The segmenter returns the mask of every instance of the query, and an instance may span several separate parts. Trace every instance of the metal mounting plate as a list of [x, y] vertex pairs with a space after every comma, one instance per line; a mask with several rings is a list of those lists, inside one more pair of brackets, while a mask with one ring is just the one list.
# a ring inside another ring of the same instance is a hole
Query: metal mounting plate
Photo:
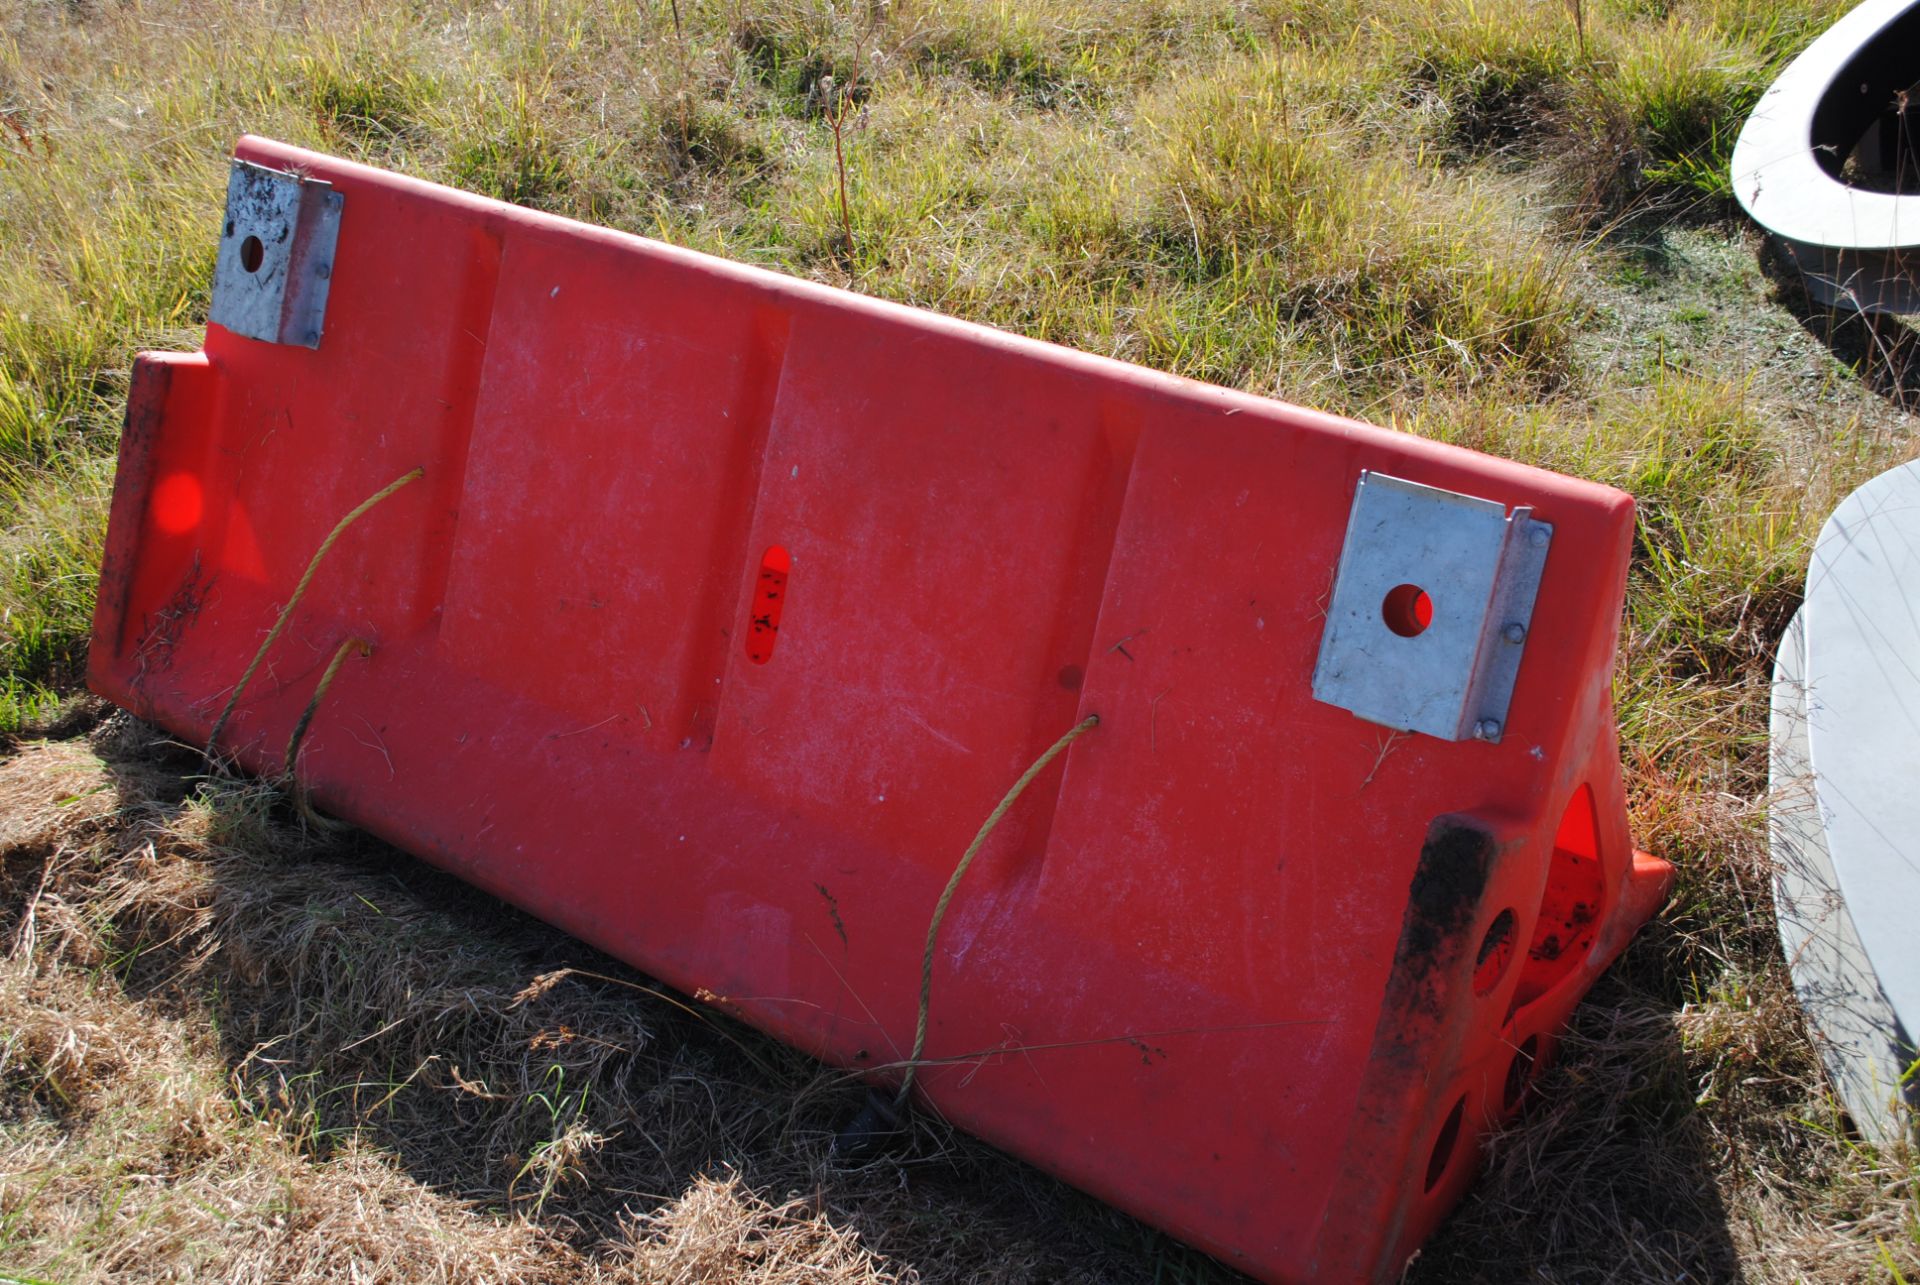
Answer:
[[210, 320], [237, 334], [263, 341], [317, 348], [320, 343], [344, 197], [325, 182], [236, 160], [230, 175], [224, 224], [215, 266]]
[[1363, 470], [1356, 489], [1313, 680], [1314, 697], [1372, 722], [1451, 740], [1478, 739], [1497, 742], [1501, 737], [1552, 535], [1552, 526], [1534, 520], [1525, 505], [1508, 513], [1502, 504]]

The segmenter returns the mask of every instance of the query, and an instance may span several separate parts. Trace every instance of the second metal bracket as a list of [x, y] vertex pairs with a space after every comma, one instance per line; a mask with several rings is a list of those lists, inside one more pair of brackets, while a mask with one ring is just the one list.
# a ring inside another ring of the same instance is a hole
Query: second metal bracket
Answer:
[[1530, 510], [1436, 488], [1364, 470], [1356, 489], [1313, 680], [1314, 697], [1372, 722], [1451, 740], [1501, 740], [1552, 535], [1552, 526], [1532, 519]]

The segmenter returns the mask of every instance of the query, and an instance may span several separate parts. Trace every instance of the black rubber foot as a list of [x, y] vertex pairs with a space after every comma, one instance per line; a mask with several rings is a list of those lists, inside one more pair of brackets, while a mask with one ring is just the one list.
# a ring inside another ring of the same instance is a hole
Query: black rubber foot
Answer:
[[836, 1136], [831, 1148], [831, 1155], [837, 1159], [856, 1162], [870, 1159], [885, 1152], [903, 1136], [904, 1109], [896, 1105], [893, 1095], [878, 1089], [870, 1089], [860, 1110]]

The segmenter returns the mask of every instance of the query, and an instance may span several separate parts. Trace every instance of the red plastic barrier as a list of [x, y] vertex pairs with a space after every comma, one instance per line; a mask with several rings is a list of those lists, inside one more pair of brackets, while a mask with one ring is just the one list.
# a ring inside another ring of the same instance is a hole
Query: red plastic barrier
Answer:
[[[927, 919], [959, 856], [1017, 776], [1089, 713], [1102, 720], [1041, 776], [992, 834], [940, 929], [922, 1091], [952, 1120], [1237, 1266], [1273, 1280], [1389, 1279], [1471, 1180], [1482, 1134], [1513, 1112], [1577, 999], [1663, 897], [1669, 871], [1629, 844], [1608, 695], [1633, 519], [1628, 497], [1592, 484], [985, 329], [249, 138], [240, 157], [311, 181], [233, 195], [205, 353], [143, 355], [135, 370], [96, 618], [90, 680], [102, 694], [201, 743], [321, 542], [345, 513], [412, 468], [425, 472], [343, 532], [223, 731], [221, 749], [269, 775], [341, 642], [361, 638], [317, 708], [298, 769], [317, 803], [832, 1063], [896, 1082], [914, 1030]], [[1460, 590], [1467, 537], [1380, 539], [1359, 491], [1383, 503], [1494, 502], [1462, 514], [1498, 542], [1535, 520], [1537, 600]], [[1478, 666], [1466, 703], [1369, 722], [1314, 695], [1360, 675], [1392, 687], [1455, 644]], [[1435, 573], [1374, 611], [1366, 595], [1424, 558]]]

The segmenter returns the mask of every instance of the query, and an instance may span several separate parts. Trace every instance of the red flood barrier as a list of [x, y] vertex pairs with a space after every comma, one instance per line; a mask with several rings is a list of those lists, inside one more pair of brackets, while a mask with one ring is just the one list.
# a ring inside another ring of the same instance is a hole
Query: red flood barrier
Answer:
[[[1056, 347], [249, 138], [238, 145], [204, 352], [142, 355], [134, 372], [96, 616], [89, 680], [100, 693], [194, 741], [275, 775], [299, 721], [298, 779], [316, 803], [829, 1062], [898, 1085], [928, 995], [917, 1090], [952, 1121], [1251, 1273], [1274, 1281], [1390, 1279], [1471, 1181], [1482, 1135], [1514, 1113], [1577, 1000], [1664, 896], [1669, 868], [1631, 847], [1608, 690], [1632, 535], [1631, 499], [1601, 486]], [[944, 912], [925, 993], [922, 955], [937, 900], [987, 817], [1062, 734], [1098, 716], [995, 824]], [[276, 623], [259, 671], [235, 689]]]

